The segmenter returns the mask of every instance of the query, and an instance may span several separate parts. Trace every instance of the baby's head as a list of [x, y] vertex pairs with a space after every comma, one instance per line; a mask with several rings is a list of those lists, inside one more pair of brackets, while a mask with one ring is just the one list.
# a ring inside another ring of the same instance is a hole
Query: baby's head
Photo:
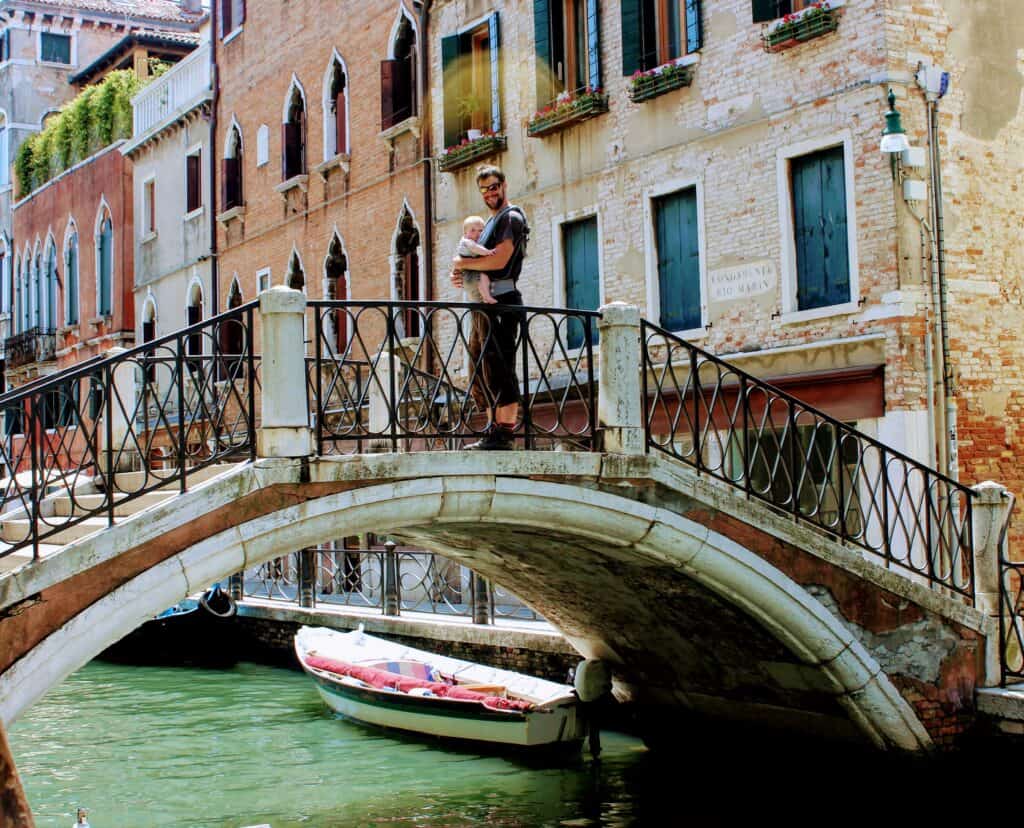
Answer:
[[463, 236], [475, 242], [478, 241], [485, 225], [485, 221], [481, 217], [473, 215], [466, 218], [463, 224]]

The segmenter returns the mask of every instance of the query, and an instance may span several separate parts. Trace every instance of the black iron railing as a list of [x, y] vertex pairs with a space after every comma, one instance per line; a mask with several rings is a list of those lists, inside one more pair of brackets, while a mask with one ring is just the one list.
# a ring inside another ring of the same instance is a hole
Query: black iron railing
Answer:
[[5, 339], [4, 346], [6, 362], [9, 368], [17, 368], [31, 363], [48, 361], [55, 358], [56, 342], [56, 335], [54, 330], [35, 327]]
[[[494, 361], [513, 362], [520, 402], [513, 438], [528, 449], [564, 445], [593, 449], [596, 430], [596, 396], [594, 351], [599, 313], [529, 307], [485, 306], [470, 303], [312, 301], [314, 350], [309, 360], [309, 382], [318, 454], [373, 450], [421, 450], [458, 448], [484, 434], [496, 408], [510, 399], [508, 388], [501, 392]], [[495, 320], [503, 316], [504, 328]]]
[[[193, 471], [221, 462], [255, 457], [256, 361], [253, 352], [254, 302], [120, 354], [73, 368], [47, 380], [0, 396], [0, 408], [6, 425], [0, 453], [4, 474], [1, 505], [3, 533], [0, 556], [31, 546], [37, 556], [40, 543], [64, 543], [57, 535], [89, 519], [101, 518], [113, 524], [116, 505], [177, 482], [183, 492]], [[60, 515], [44, 505], [45, 499], [58, 494], [70, 500]]]
[[1000, 571], [999, 600], [1001, 685], [1024, 680], [1024, 562], [1010, 560], [1007, 536], [1015, 504], [1015, 496], [1007, 491], [1010, 501], [998, 541]]
[[648, 448], [664, 452], [767, 503], [842, 540], [882, 557], [887, 565], [902, 567], [973, 601], [973, 567], [971, 525], [972, 490], [843, 423], [807, 406], [799, 400], [644, 320], [642, 331], [645, 430]]

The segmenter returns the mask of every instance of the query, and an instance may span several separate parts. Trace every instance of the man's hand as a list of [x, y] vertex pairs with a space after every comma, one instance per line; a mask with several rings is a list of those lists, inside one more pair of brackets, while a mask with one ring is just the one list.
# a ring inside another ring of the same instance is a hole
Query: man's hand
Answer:
[[461, 270], [453, 269], [450, 273], [450, 280], [452, 285], [457, 288], [463, 288], [464, 284]]

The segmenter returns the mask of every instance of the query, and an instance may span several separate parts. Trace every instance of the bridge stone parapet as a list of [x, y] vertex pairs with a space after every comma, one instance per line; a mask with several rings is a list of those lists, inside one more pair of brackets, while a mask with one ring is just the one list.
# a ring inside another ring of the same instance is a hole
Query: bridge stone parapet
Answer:
[[292, 550], [344, 535], [380, 530], [445, 554], [520, 595], [555, 624], [584, 657], [606, 659], [614, 669], [616, 694], [664, 732], [695, 714], [765, 722], [917, 752], [948, 743], [971, 723], [974, 687], [985, 683], [984, 644], [993, 633], [992, 618], [951, 597], [884, 568], [860, 553], [671, 459], [641, 454], [522, 452], [357, 455], [337, 458], [266, 459], [247, 464], [23, 568], [0, 583], [0, 717], [9, 722], [50, 686], [142, 621], [204, 585]]

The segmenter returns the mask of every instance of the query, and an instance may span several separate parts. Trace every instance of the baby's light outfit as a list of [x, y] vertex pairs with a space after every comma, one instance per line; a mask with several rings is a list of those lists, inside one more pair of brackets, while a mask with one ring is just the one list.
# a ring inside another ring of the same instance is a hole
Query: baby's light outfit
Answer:
[[[463, 274], [463, 284], [467, 302], [481, 302], [482, 298], [479, 289], [479, 279], [480, 275], [478, 271], [466, 270]], [[466, 237], [462, 237], [459, 241], [457, 249], [457, 255], [466, 258], [474, 258], [491, 254], [489, 249]]]

